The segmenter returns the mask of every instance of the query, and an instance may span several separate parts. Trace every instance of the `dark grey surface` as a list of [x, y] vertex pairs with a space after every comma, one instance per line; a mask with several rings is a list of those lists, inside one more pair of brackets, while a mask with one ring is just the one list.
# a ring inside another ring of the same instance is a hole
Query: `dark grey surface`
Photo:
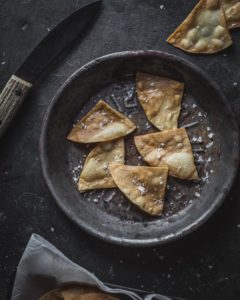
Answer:
[[[0, 241], [0, 299], [5, 299], [10, 273], [16, 266], [32, 231], [38, 233], [51, 242], [73, 260], [93, 272], [104, 281], [157, 291], [163, 293], [194, 299], [240, 299], [240, 206], [239, 200], [240, 188], [240, 173], [237, 178], [229, 196], [214, 217], [199, 230], [184, 240], [165, 246], [146, 249], [131, 249], [114, 246], [98, 241], [84, 233], [65, 217], [55, 203], [43, 181], [39, 159], [38, 142], [42, 120], [47, 107], [56, 91], [68, 76], [83, 64], [99, 56], [116, 51], [140, 49], [154, 49], [167, 51], [187, 58], [202, 68], [218, 82], [232, 105], [239, 121], [240, 113], [240, 32], [233, 32], [233, 46], [224, 52], [213, 56], [192, 56], [171, 47], [164, 41], [167, 37], [197, 1], [189, 0], [146, 0], [105, 0], [102, 13], [94, 27], [87, 37], [45, 75], [35, 87], [5, 137], [0, 142]], [[33, 47], [47, 32], [55, 24], [74, 10], [82, 1], [70, 1], [56, 0], [46, 1], [16, 0], [6, 1], [0, 0], [0, 67], [1, 71], [0, 84], [1, 89], [10, 76], [29, 53]], [[162, 3], [166, 9], [159, 9]]]

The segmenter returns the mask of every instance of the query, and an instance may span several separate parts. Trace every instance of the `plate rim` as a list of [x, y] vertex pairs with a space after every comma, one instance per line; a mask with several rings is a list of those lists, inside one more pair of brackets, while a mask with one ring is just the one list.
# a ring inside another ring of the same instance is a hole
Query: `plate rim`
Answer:
[[179, 56], [162, 51], [154, 50], [134, 50], [132, 51], [126, 51], [116, 52], [99, 57], [83, 65], [70, 75], [59, 88], [52, 99], [46, 111], [43, 119], [39, 142], [40, 161], [44, 180], [51, 194], [59, 207], [69, 219], [86, 232], [104, 241], [123, 246], [140, 247], [154, 246], [174, 241], [186, 236], [191, 233], [205, 223], [218, 209], [223, 202], [231, 188], [237, 174], [239, 163], [239, 155], [238, 156], [238, 160], [232, 168], [231, 176], [228, 180], [228, 184], [222, 189], [212, 203], [205, 212], [189, 225], [171, 234], [164, 236], [160, 236], [156, 238], [142, 239], [138, 239], [120, 238], [98, 231], [79, 219], [78, 221], [75, 219], [70, 211], [66, 209], [57, 193], [56, 193], [54, 185], [51, 180], [51, 177], [48, 173], [48, 164], [46, 151], [47, 145], [47, 137], [46, 139], [49, 117], [59, 98], [64, 91], [79, 75], [103, 61], [110, 60], [116, 58], [143, 57], [154, 56], [164, 60], [173, 61], [174, 60], [199, 74], [206, 79], [209, 83], [218, 93], [228, 112], [231, 116], [232, 128], [235, 128], [234, 133], [236, 137], [236, 141], [233, 146], [233, 152], [234, 156], [239, 153], [240, 148], [239, 131], [239, 127], [237, 123], [236, 117], [230, 104], [221, 90], [218, 84], [204, 71], [202, 69], [191, 62]]

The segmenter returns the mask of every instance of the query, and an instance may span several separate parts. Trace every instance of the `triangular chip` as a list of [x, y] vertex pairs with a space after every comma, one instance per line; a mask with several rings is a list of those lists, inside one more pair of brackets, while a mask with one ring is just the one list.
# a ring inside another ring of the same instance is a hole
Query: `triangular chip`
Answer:
[[134, 166], [130, 166], [113, 163], [109, 167], [113, 178], [118, 187], [125, 195], [130, 201], [136, 205], [141, 209], [146, 212], [152, 215], [161, 215], [163, 210], [166, 185], [168, 173], [168, 166], [156, 167]]
[[116, 187], [115, 183], [109, 171], [108, 167], [110, 163], [114, 162], [118, 162], [124, 164], [124, 156], [125, 152], [124, 147], [124, 139], [120, 137], [120, 139], [108, 142], [100, 143], [91, 151], [86, 159], [84, 166], [79, 179], [78, 185], [78, 189], [81, 191], [92, 189], [111, 188]]
[[95, 288], [89, 287], [65, 287], [63, 288], [51, 291], [46, 294], [39, 299], [40, 300], [118, 300], [120, 299], [114, 297], [99, 290]]
[[122, 137], [132, 132], [137, 126], [129, 119], [122, 114], [115, 110], [105, 102], [101, 99], [75, 126], [74, 126], [67, 138], [71, 141], [82, 143], [91, 143], [108, 141], [113, 140], [117, 138]]
[[136, 76], [136, 80], [137, 92], [138, 98], [144, 110], [149, 121], [160, 130], [175, 128], [177, 128], [177, 124], [180, 111], [182, 97], [183, 95], [184, 84], [164, 77], [155, 76], [150, 74], [138, 72]]
[[233, 28], [240, 27], [240, 0], [221, 0], [222, 5], [225, 15], [225, 16], [227, 23], [229, 29]]
[[200, 0], [190, 14], [176, 30], [168, 39], [167, 41], [174, 46], [179, 48], [185, 51], [193, 53], [197, 53], [210, 54], [218, 52], [230, 46], [232, 42], [227, 26], [224, 13], [219, 0]]
[[142, 156], [144, 160], [152, 166], [159, 166], [163, 163], [167, 164], [169, 168], [169, 175], [183, 179], [198, 179], [198, 174], [194, 162], [192, 150], [191, 146], [186, 130], [183, 128], [167, 130], [161, 132], [148, 134], [140, 136], [137, 136], [133, 139], [135, 140], [135, 144], [139, 152]]

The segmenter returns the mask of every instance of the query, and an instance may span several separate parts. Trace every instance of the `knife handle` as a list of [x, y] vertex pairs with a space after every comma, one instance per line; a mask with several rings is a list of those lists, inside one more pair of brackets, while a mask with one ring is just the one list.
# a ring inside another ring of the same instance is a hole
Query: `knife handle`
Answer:
[[14, 75], [13, 74], [5, 86], [0, 95], [0, 137], [1, 137], [9, 125], [27, 94], [32, 85], [32, 84]]

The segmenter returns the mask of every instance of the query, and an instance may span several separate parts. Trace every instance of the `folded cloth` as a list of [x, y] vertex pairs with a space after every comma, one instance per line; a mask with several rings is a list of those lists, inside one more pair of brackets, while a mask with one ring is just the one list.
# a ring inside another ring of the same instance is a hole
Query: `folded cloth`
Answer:
[[[142, 300], [143, 298], [133, 292], [122, 289], [111, 288], [107, 286], [91, 273], [80, 266], [74, 263], [50, 243], [37, 234], [33, 234], [28, 243], [18, 266], [14, 283], [11, 300], [36, 300], [49, 291], [57, 288], [63, 285], [78, 284], [92, 285], [97, 287], [102, 291], [113, 294], [119, 294], [119, 297], [124, 296], [124, 299]], [[160, 295], [148, 295], [144, 298], [148, 300], [154, 299], [172, 300], [168, 297]]]

